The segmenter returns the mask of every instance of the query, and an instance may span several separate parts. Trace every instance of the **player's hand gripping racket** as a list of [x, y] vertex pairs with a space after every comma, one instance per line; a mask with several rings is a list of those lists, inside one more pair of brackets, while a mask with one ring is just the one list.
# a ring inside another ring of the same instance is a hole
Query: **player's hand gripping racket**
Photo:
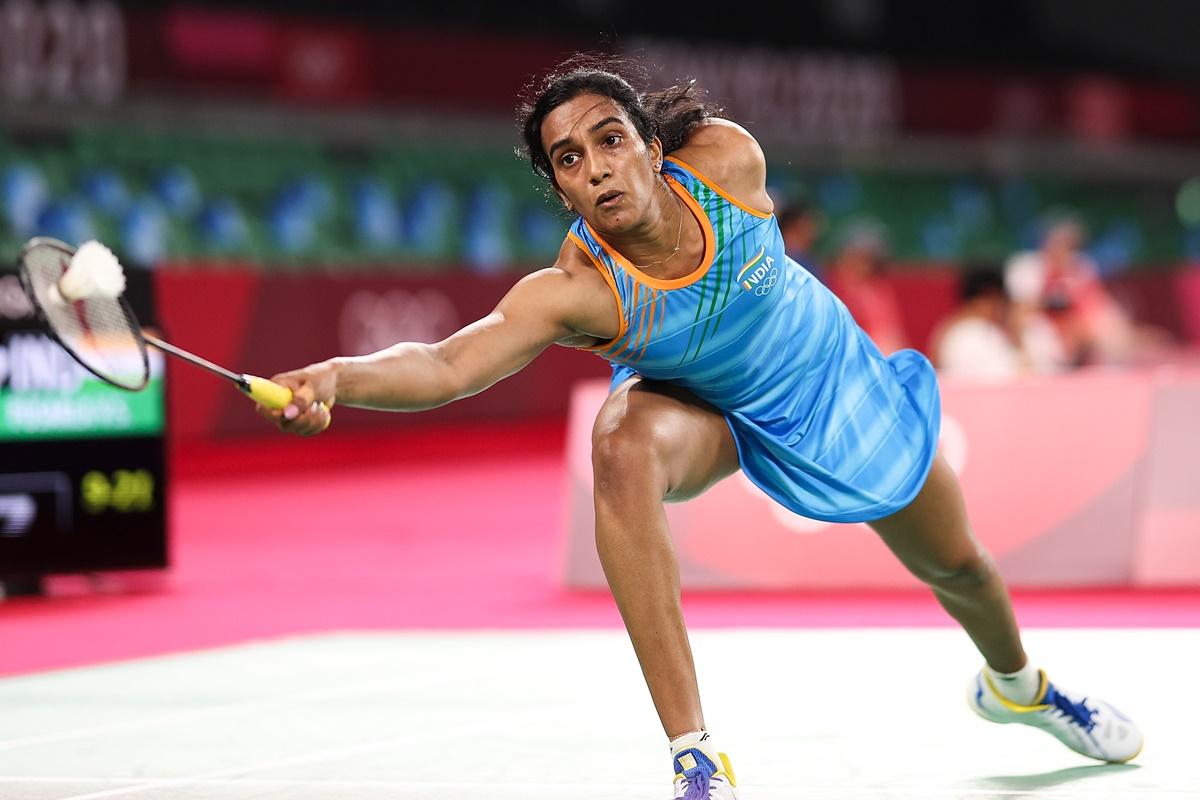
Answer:
[[249, 397], [268, 409], [284, 409], [292, 400], [292, 390], [264, 378], [232, 372], [144, 332], [123, 295], [125, 284], [124, 272], [114, 255], [98, 242], [87, 242], [77, 250], [60, 241], [46, 237], [31, 239], [23, 248], [19, 260], [19, 276], [25, 292], [39, 317], [55, 340], [81, 365], [106, 382], [131, 391], [143, 390], [150, 379], [146, 344], [228, 380]]

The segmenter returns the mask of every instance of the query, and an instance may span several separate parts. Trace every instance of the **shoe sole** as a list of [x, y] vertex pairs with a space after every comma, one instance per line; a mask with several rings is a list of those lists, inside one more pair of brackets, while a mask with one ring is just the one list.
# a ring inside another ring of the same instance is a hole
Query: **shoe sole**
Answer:
[[1137, 750], [1130, 756], [1124, 759], [1120, 760], [1107, 761], [1106, 763], [1117, 764], [1125, 764], [1130, 762], [1137, 758], [1142, 752], [1145, 745], [1144, 736]]

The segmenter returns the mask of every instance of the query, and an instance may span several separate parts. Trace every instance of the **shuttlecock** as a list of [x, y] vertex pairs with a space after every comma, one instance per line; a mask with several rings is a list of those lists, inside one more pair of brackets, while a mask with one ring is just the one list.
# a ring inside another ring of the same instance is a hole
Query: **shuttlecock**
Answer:
[[86, 242], [80, 246], [72, 258], [69, 267], [58, 282], [57, 287], [63, 299], [73, 302], [91, 297], [115, 298], [121, 295], [126, 287], [126, 279], [122, 267], [113, 253], [101, 243], [95, 240]]

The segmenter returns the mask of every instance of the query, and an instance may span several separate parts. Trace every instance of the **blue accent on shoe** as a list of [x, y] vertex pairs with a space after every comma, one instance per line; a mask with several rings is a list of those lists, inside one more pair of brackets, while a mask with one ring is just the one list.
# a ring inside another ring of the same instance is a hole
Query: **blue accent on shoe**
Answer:
[[977, 689], [975, 697], [976, 705], [982, 709], [982, 701], [984, 693], [984, 684], [981, 676], [977, 676], [976, 679]]
[[[674, 757], [674, 768], [677, 774], [682, 774], [688, 782], [688, 786], [682, 800], [709, 800], [709, 789], [712, 776], [718, 771], [717, 765], [697, 748], [690, 748], [681, 751]], [[691, 769], [684, 770], [680, 757], [691, 754], [695, 760], [696, 766]]]
[[1090, 733], [1096, 724], [1093, 718], [1098, 710], [1086, 707], [1086, 698], [1077, 703], [1072, 702], [1066, 697], [1058, 693], [1052, 684], [1048, 684], [1043, 704], [1052, 705], [1080, 726]]

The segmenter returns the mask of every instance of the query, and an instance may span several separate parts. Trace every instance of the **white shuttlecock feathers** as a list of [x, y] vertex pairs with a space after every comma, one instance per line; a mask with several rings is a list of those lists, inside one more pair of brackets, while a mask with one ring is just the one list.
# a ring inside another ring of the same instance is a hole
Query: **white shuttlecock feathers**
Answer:
[[70, 264], [58, 283], [58, 289], [64, 299], [72, 302], [92, 297], [114, 298], [120, 296], [126, 288], [126, 281], [123, 269], [116, 257], [107, 247], [97, 241], [88, 241], [81, 245], [72, 258]]

